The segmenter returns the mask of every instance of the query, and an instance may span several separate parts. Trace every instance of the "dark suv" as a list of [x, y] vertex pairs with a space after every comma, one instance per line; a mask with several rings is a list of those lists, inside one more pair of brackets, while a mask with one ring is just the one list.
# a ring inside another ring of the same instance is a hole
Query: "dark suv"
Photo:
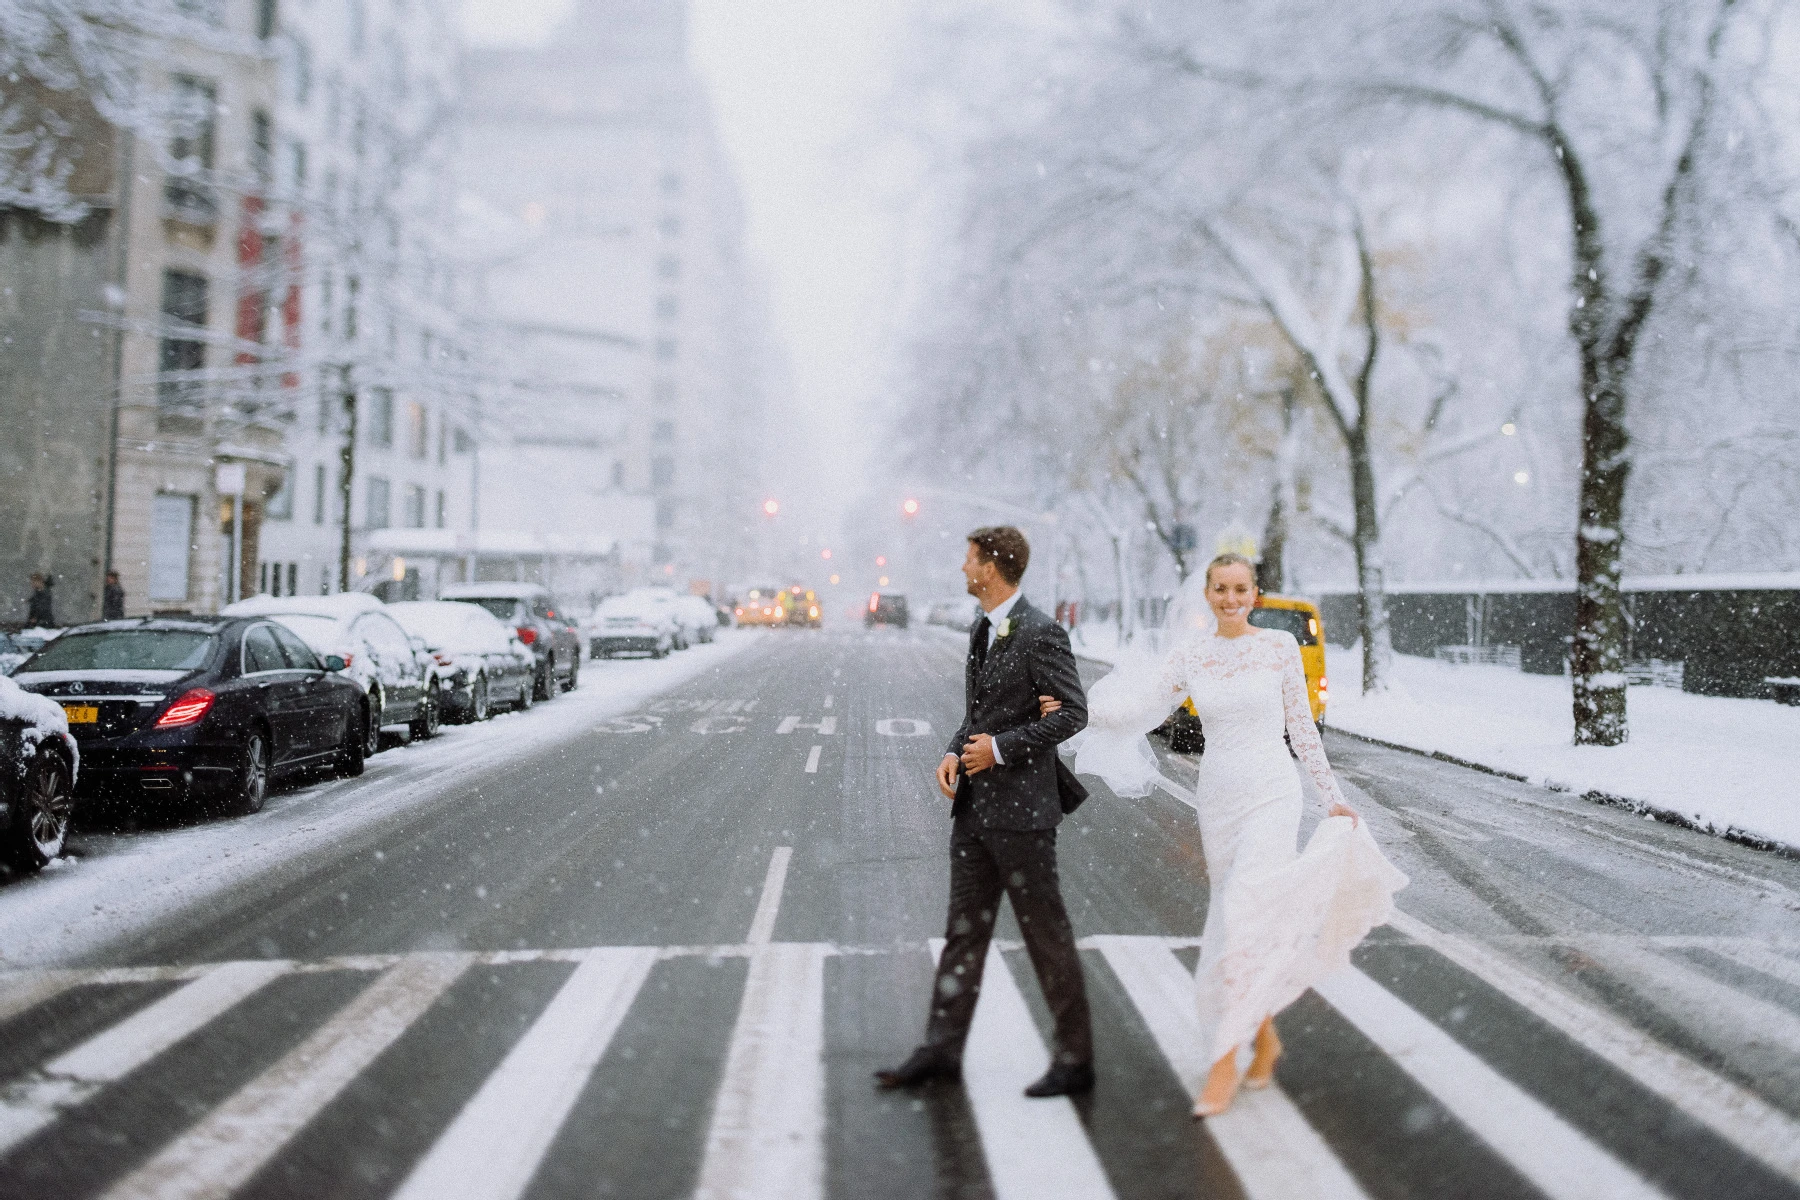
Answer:
[[547, 588], [535, 584], [495, 582], [451, 585], [440, 589], [439, 600], [478, 604], [516, 632], [520, 640], [533, 651], [536, 658], [535, 699], [548, 700], [559, 690], [572, 691], [577, 685], [583, 647], [579, 631]]
[[872, 594], [865, 615], [865, 628], [880, 625], [889, 625], [905, 630], [909, 624], [909, 611], [906, 597], [902, 594], [878, 591]]

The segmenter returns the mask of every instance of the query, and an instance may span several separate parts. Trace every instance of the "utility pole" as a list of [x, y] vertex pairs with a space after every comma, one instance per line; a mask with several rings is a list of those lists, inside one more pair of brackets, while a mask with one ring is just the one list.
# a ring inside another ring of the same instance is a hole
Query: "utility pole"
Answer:
[[346, 592], [351, 591], [352, 543], [352, 504], [358, 431], [358, 407], [351, 366], [347, 365], [343, 367], [343, 388], [341, 395], [346, 424], [346, 431], [340, 454], [339, 488], [341, 512], [339, 560], [339, 591]]

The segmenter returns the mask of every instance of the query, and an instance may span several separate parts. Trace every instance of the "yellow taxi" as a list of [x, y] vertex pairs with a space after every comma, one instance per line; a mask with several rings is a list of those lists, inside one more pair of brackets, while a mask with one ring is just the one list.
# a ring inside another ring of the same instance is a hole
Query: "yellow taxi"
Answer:
[[[1249, 618], [1250, 624], [1262, 628], [1285, 630], [1294, 636], [1299, 646], [1306, 679], [1310, 709], [1316, 725], [1323, 727], [1328, 699], [1325, 654], [1325, 632], [1320, 609], [1310, 601], [1293, 597], [1266, 594], [1260, 596]], [[1192, 735], [1186, 730], [1172, 731], [1172, 747], [1182, 749], [1174, 740], [1189, 741]], [[1181, 707], [1189, 719], [1197, 716], [1191, 698]]]
[[779, 587], [752, 587], [744, 592], [733, 608], [736, 623], [741, 627], [772, 626], [786, 624], [787, 616], [783, 600], [784, 592]]

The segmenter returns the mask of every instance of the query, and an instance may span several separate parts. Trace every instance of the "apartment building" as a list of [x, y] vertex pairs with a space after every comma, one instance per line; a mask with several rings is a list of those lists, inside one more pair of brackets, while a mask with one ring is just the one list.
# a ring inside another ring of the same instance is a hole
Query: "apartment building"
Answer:
[[624, 581], [732, 578], [745, 544], [740, 528], [756, 504], [759, 432], [765, 408], [766, 315], [763, 297], [744, 259], [742, 202], [716, 135], [705, 90], [688, 67], [684, 0], [580, 0], [564, 26], [543, 47], [475, 50], [467, 63], [459, 184], [512, 226], [513, 245], [488, 280], [492, 312], [525, 384], [507, 398], [511, 424], [492, 453], [508, 465], [485, 495], [496, 520], [525, 531], [560, 524], [605, 531], [620, 541]]

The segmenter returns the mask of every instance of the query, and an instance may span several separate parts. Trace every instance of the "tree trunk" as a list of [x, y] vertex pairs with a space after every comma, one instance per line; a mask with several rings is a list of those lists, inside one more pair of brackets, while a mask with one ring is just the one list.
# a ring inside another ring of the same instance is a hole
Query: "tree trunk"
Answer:
[[346, 369], [342, 399], [346, 421], [345, 439], [340, 451], [340, 471], [339, 486], [341, 509], [339, 560], [339, 587], [342, 592], [351, 591], [352, 543], [352, 509], [358, 429], [358, 407], [354, 388]]
[[1365, 422], [1348, 439], [1354, 512], [1353, 542], [1358, 578], [1360, 633], [1363, 649], [1363, 693], [1386, 692], [1391, 675], [1392, 659], [1391, 633], [1385, 599], [1385, 565], [1382, 551], [1375, 477]]
[[1261, 557], [1257, 573], [1259, 588], [1264, 592], [1281, 593], [1285, 580], [1285, 551], [1294, 509], [1295, 480], [1298, 456], [1296, 411], [1298, 404], [1297, 388], [1288, 385], [1281, 391], [1282, 415], [1282, 434], [1275, 457], [1275, 475], [1269, 512], [1263, 535]]
[[1626, 634], [1621, 589], [1622, 511], [1629, 466], [1624, 393], [1620, 380], [1629, 363], [1609, 360], [1583, 346], [1583, 448], [1576, 555], [1577, 588], [1571, 655], [1575, 744], [1609, 746], [1622, 744], [1628, 737], [1625, 661]]

